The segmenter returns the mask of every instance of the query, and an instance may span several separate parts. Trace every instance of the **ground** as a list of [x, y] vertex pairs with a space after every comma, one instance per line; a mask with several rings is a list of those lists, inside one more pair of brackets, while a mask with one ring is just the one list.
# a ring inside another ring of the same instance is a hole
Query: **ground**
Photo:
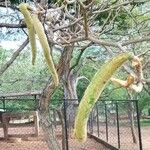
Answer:
[[[0, 150], [48, 150], [47, 144], [46, 144], [42, 130], [40, 128], [40, 133], [39, 137], [33, 137], [33, 135], [30, 135], [30, 137], [27, 137], [27, 135], [35, 133], [32, 127], [23, 127], [25, 128], [20, 128], [16, 129], [16, 128], [9, 129], [9, 134], [22, 134], [22, 140], [19, 142], [5, 141], [3, 138], [3, 131], [1, 127], [0, 130]], [[86, 139], [88, 140], [84, 143], [75, 142], [75, 140], [71, 139], [69, 139], [69, 146], [70, 150], [108, 150], [107, 148], [100, 144], [95, 141], [96, 140], [90, 139]], [[138, 150], [138, 144], [133, 144], [130, 137], [131, 136], [130, 133], [129, 128], [120, 128], [121, 146], [121, 150]], [[150, 150], [150, 127], [142, 127], [141, 132], [142, 130], [142, 138], [143, 146], [143, 150]], [[114, 128], [109, 128], [109, 143], [117, 147], [116, 134], [116, 130], [112, 129]], [[105, 140], [105, 134], [103, 129], [101, 126], [100, 133], [100, 138], [101, 138]], [[58, 139], [60, 144], [61, 144], [61, 134], [60, 132], [57, 136]], [[17, 135], [14, 136], [18, 137]]]
[[[138, 140], [139, 142], [138, 136], [138, 132], [136, 127], [137, 142], [136, 144], [134, 143], [133, 143], [130, 127], [120, 126], [120, 150], [139, 150], [139, 145]], [[143, 150], [150, 150], [150, 126], [148, 127], [141, 127], [142, 141]], [[118, 147], [118, 143], [117, 130], [116, 126], [109, 126], [108, 129], [108, 143], [114, 146], [114, 147]], [[106, 129], [105, 126], [100, 126], [100, 131], [99, 138], [104, 140], [105, 142], [106, 140], [106, 131], [105, 133]], [[93, 131], [93, 133], [96, 137], [97, 135], [97, 128], [95, 127]]]
[[[2, 138], [3, 136], [3, 131], [1, 127], [0, 129], [0, 150], [48, 150], [47, 144], [46, 144], [42, 130], [40, 128], [40, 133], [39, 137], [33, 137], [33, 135], [29, 137], [27, 137], [27, 134], [30, 134], [34, 132], [32, 127], [24, 128], [26, 127], [22, 128], [14, 129], [14, 128], [9, 130], [9, 134], [15, 134], [17, 133], [16, 137], [18, 137], [18, 134], [23, 134], [23, 135], [20, 142], [16, 142], [6, 141]], [[87, 139], [87, 141], [86, 142], [81, 144], [77, 142], [76, 142], [72, 139], [70, 139], [69, 142], [69, 146], [71, 150], [108, 150], [104, 146], [91, 139]], [[61, 145], [61, 140], [59, 137], [59, 142]]]
[[150, 127], [142, 127], [141, 134], [142, 132], [142, 140], [143, 146], [143, 150], [150, 150]]

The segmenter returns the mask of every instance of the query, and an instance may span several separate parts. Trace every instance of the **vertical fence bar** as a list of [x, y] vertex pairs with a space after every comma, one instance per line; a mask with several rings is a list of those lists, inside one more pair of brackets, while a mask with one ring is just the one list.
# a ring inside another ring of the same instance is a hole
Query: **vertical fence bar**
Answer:
[[91, 135], [92, 133], [92, 113], [91, 111], [89, 118], [89, 131]]
[[69, 150], [68, 143], [68, 136], [67, 123], [66, 110], [66, 99], [64, 99], [63, 102], [64, 106], [64, 110], [62, 111], [64, 111], [64, 115], [65, 127], [65, 135], [66, 141], [65, 139], [66, 143], [65, 141], [66, 146], [66, 150]]
[[2, 101], [3, 105], [4, 112], [5, 110], [6, 112], [6, 105], [5, 96]]
[[137, 121], [138, 130], [139, 138], [139, 146], [140, 150], [143, 150], [142, 145], [142, 140], [141, 131], [140, 122], [139, 111], [138, 100], [135, 101], [136, 107]]
[[34, 100], [33, 98], [34, 104], [34, 110], [36, 111], [38, 107], [37, 102], [37, 97], [38, 96], [34, 95]]
[[53, 110], [53, 116], [54, 126], [56, 129], [56, 123], [57, 125], [56, 118], [56, 112], [57, 111]]
[[107, 116], [108, 118], [107, 113], [107, 106], [105, 101], [105, 116], [106, 128], [106, 139], [108, 143], [108, 119]]
[[37, 110], [40, 110], [40, 100], [38, 95], [36, 100]]
[[98, 104], [97, 105], [98, 101], [96, 104], [97, 119], [97, 132], [98, 134], [97, 134], [99, 138], [99, 115]]
[[91, 131], [93, 135], [93, 110], [94, 110], [93, 108], [91, 115]]
[[117, 126], [117, 130], [118, 144], [118, 149], [120, 149], [120, 131], [119, 122], [119, 118], [118, 107], [118, 103], [117, 102], [115, 103], [116, 107], [116, 112]]

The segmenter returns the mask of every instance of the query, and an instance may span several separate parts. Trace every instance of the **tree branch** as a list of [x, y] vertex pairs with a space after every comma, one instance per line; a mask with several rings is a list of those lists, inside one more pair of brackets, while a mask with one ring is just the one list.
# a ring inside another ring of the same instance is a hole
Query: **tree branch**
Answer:
[[150, 41], [150, 36], [146, 36], [144, 37], [143, 37], [139, 39], [135, 39], [127, 41], [122, 44], [122, 46], [126, 46], [132, 44], [134, 44], [146, 41]]
[[126, 46], [132, 44], [138, 43], [146, 41], [150, 41], [150, 36], [146, 36], [142, 38], [138, 39], [135, 39], [127, 41], [119, 45], [118, 44], [118, 43], [113, 42], [109, 42], [99, 39], [98, 39], [95, 37], [91, 35], [91, 36], [88, 37], [88, 40], [93, 41], [93, 42], [98, 44], [107, 46], [112, 47], [120, 48], [120, 46]]
[[[98, 14], [109, 11], [113, 9], [117, 9], [119, 7], [125, 6], [133, 3], [133, 1], [126, 1], [128, 2], [123, 2], [114, 6], [107, 8], [103, 10], [93, 11], [92, 14]], [[146, 1], [141, 1], [144, 2], [148, 2], [148, 0], [144, 0]], [[137, 3], [138, 5], [138, 2]]]
[[14, 24], [4, 23], [0, 23], [0, 28], [4, 27], [9, 28], [26, 28], [26, 25], [24, 24]]
[[92, 43], [91, 41], [89, 44], [83, 47], [80, 51], [80, 53], [77, 59], [75, 64], [70, 68], [70, 71], [76, 67], [78, 65], [82, 55], [83, 54], [85, 49], [89, 47]]
[[24, 43], [18, 48], [19, 49], [15, 51], [12, 56], [10, 60], [4, 64], [5, 65], [1, 67], [0, 72], [0, 76], [4, 73], [15, 60], [19, 55], [20, 53], [25, 47], [28, 43], [29, 41], [29, 39], [26, 39]]

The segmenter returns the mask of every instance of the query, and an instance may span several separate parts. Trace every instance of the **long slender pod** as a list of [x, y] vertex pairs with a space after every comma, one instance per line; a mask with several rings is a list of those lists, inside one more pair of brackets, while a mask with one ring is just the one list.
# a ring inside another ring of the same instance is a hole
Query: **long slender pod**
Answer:
[[29, 11], [28, 12], [28, 8], [30, 8], [29, 4], [25, 3], [21, 3], [19, 6], [19, 8], [24, 17], [26, 25], [27, 25], [29, 39], [32, 51], [32, 62], [33, 66], [35, 63], [37, 49], [36, 51], [36, 45], [35, 32], [33, 24], [33, 21]]
[[35, 30], [39, 38], [41, 45], [43, 49], [45, 59], [48, 66], [49, 72], [53, 74], [52, 75], [55, 85], [58, 86], [59, 82], [59, 80], [57, 72], [53, 62], [52, 57], [50, 54], [51, 51], [48, 43], [47, 38], [45, 34], [44, 29], [42, 24], [39, 20], [37, 15], [35, 14], [33, 14], [32, 17]]
[[79, 141], [83, 142], [86, 140], [87, 136], [87, 123], [89, 115], [91, 111], [103, 90], [105, 86], [111, 77], [118, 68], [126, 61], [132, 58], [132, 55], [128, 53], [124, 53], [115, 57], [110, 61], [104, 64], [97, 72], [91, 81], [89, 85], [85, 91], [84, 95], [82, 98], [80, 103], [75, 121], [74, 137]]

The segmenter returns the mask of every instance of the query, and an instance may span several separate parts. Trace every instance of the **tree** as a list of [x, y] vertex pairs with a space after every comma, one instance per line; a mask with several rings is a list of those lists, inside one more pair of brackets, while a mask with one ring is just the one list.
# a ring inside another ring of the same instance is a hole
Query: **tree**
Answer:
[[[44, 0], [46, 1], [35, 1], [34, 3], [31, 1], [27, 1], [35, 7], [35, 10], [29, 10], [31, 14], [34, 13], [38, 13], [38, 17], [40, 21], [43, 25], [49, 44], [49, 45], [52, 50], [51, 55], [54, 59], [56, 52], [59, 53], [59, 59], [55, 60], [55, 65], [59, 79], [59, 81], [63, 83], [66, 94], [67, 92], [66, 98], [77, 98], [76, 89], [78, 79], [79, 75], [77, 71], [80, 65], [78, 64], [82, 63], [81, 59], [84, 53], [89, 47], [97, 45], [102, 49], [106, 51], [107, 59], [117, 54], [127, 51], [132, 51], [136, 55], [141, 55], [145, 58], [148, 56], [145, 56], [149, 53], [149, 49], [145, 48], [149, 45], [150, 36], [149, 35], [148, 25], [149, 15], [147, 7], [150, 3], [147, 1], [106, 1], [99, 1], [101, 2], [87, 0], [83, 2], [79, 0], [75, 1], [58, 1], [54, 0], [50, 1]], [[48, 124], [50, 123], [47, 116], [48, 106], [50, 100], [57, 87], [55, 85], [54, 81], [51, 77], [42, 90], [42, 93], [40, 98], [41, 104], [41, 108], [40, 112], [43, 125], [45, 129], [48, 129]], [[18, 4], [14, 4], [8, 3], [6, 6], [3, 0], [0, 6], [4, 8], [10, 8], [12, 12], [17, 12], [18, 16], [18, 21], [16, 23], [10, 19], [10, 21], [6, 23], [0, 23], [0, 28], [6, 28], [11, 31], [17, 29], [22, 32], [23, 36], [27, 37], [28, 33], [26, 33], [26, 25], [22, 16], [18, 8]], [[0, 71], [2, 77], [8, 68], [15, 60], [20, 53], [27, 44], [27, 39], [22, 45], [22, 47], [16, 51], [17, 55], [13, 54], [9, 61], [2, 65]], [[53, 135], [49, 128], [49, 135], [48, 135], [51, 139], [49, 144], [52, 150], [59, 149], [57, 145], [53, 140]], [[127, 65], [124, 66], [124, 68], [128, 73], [132, 73], [132, 69]], [[73, 55], [75, 51], [79, 51], [79, 56], [78, 54], [73, 64], [74, 55]], [[149, 84], [149, 79], [143, 78], [142, 82]], [[144, 65], [148, 64], [149, 60], [147, 59], [144, 63]], [[15, 2], [20, 3], [20, 1], [12, 1]], [[142, 50], [144, 46], [145, 51]], [[89, 57], [90, 60], [94, 58]], [[11, 33], [13, 38], [12, 31]], [[46, 118], [46, 120], [42, 119]]]

